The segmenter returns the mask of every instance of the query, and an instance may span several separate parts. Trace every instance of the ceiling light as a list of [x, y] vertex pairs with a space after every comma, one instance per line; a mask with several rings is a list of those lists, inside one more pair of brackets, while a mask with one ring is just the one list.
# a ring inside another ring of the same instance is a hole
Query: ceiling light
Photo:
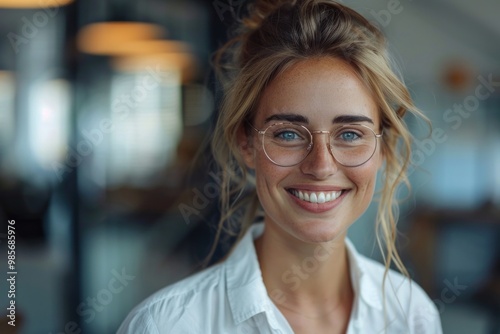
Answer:
[[137, 71], [144, 70], [149, 67], [153, 67], [153, 68], [167, 71], [170, 69], [176, 69], [181, 72], [182, 82], [189, 82], [195, 77], [197, 69], [197, 65], [194, 57], [189, 53], [159, 53], [161, 54], [138, 55], [119, 57], [112, 59], [112, 65], [116, 70], [123, 71]]
[[23, 8], [30, 9], [35, 8], [58, 7], [64, 6], [69, 4], [73, 2], [73, 0], [0, 0], [0, 8], [18, 8], [16, 9]]
[[125, 45], [129, 43], [160, 38], [164, 37], [166, 31], [159, 26], [151, 24], [135, 22], [105, 22], [88, 25], [80, 30], [77, 39], [77, 44], [80, 51], [91, 54], [104, 55], [116, 55], [120, 49], [126, 48]]

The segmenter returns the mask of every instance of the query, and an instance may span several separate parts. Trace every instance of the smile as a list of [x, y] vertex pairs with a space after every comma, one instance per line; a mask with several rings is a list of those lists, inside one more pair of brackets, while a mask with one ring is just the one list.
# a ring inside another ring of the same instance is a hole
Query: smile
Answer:
[[296, 197], [303, 201], [313, 203], [320, 203], [320, 204], [329, 202], [333, 201], [342, 195], [342, 191], [315, 192], [290, 189], [289, 192]]

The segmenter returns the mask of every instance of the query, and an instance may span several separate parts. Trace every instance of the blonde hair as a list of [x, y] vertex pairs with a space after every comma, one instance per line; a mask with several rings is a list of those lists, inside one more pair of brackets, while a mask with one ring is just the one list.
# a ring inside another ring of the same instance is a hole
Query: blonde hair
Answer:
[[[255, 219], [259, 206], [255, 189], [252, 185], [252, 180], [242, 160], [237, 145], [237, 134], [255, 114], [257, 104], [264, 90], [273, 79], [291, 65], [312, 57], [333, 57], [343, 59], [351, 65], [372, 93], [379, 107], [383, 132], [382, 151], [384, 155], [383, 183], [376, 223], [377, 241], [384, 258], [386, 273], [393, 262], [403, 274], [408, 275], [396, 248], [398, 205], [396, 199], [396, 191], [402, 182], [409, 186], [406, 172], [410, 163], [411, 136], [402, 118], [407, 110], [422, 116], [415, 106], [406, 87], [391, 68], [391, 63], [387, 52], [385, 39], [380, 30], [355, 11], [331, 0], [258, 1], [250, 9], [250, 15], [243, 20], [237, 35], [226, 43], [215, 55], [215, 66], [223, 86], [224, 97], [212, 140], [212, 152], [222, 174], [221, 193], [221, 215], [216, 236], [216, 244], [223, 231], [231, 233], [239, 229], [238, 239], [242, 236]], [[232, 218], [236, 215], [240, 217], [237, 229]]]

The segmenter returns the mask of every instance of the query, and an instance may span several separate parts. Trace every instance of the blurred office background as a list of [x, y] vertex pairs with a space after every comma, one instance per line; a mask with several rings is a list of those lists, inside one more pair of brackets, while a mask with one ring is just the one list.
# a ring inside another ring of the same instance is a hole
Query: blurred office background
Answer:
[[[131, 308], [151, 293], [194, 272], [208, 250], [214, 233], [211, 225], [217, 217], [216, 199], [219, 180], [202, 154], [196, 165], [191, 163], [206, 143], [220, 96], [210, 65], [210, 54], [225, 41], [237, 16], [244, 14], [245, 0], [53, 0], [35, 1], [0, 1], [0, 200], [0, 268], [7, 273], [7, 220], [16, 220], [17, 291], [16, 295], [17, 327], [5, 326], [8, 283], [0, 279], [1, 333], [114, 333]], [[439, 307], [445, 333], [500, 334], [500, 19], [500, 2], [493, 0], [344, 1], [384, 29], [396, 62], [417, 104], [433, 122], [434, 133], [430, 136], [424, 123], [407, 118], [416, 136], [411, 177], [413, 188], [401, 210], [401, 251], [413, 277], [424, 287]], [[375, 205], [350, 229], [350, 237], [362, 253], [380, 260], [374, 241], [373, 224]]]

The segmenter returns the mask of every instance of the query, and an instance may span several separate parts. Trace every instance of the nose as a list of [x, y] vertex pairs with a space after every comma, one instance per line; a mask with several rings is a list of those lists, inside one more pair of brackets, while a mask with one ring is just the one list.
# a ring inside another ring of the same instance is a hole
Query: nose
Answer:
[[338, 164], [332, 154], [330, 147], [329, 132], [316, 132], [311, 151], [304, 161], [300, 164], [301, 171], [305, 174], [313, 176], [317, 179], [325, 179], [334, 174], [338, 169]]

